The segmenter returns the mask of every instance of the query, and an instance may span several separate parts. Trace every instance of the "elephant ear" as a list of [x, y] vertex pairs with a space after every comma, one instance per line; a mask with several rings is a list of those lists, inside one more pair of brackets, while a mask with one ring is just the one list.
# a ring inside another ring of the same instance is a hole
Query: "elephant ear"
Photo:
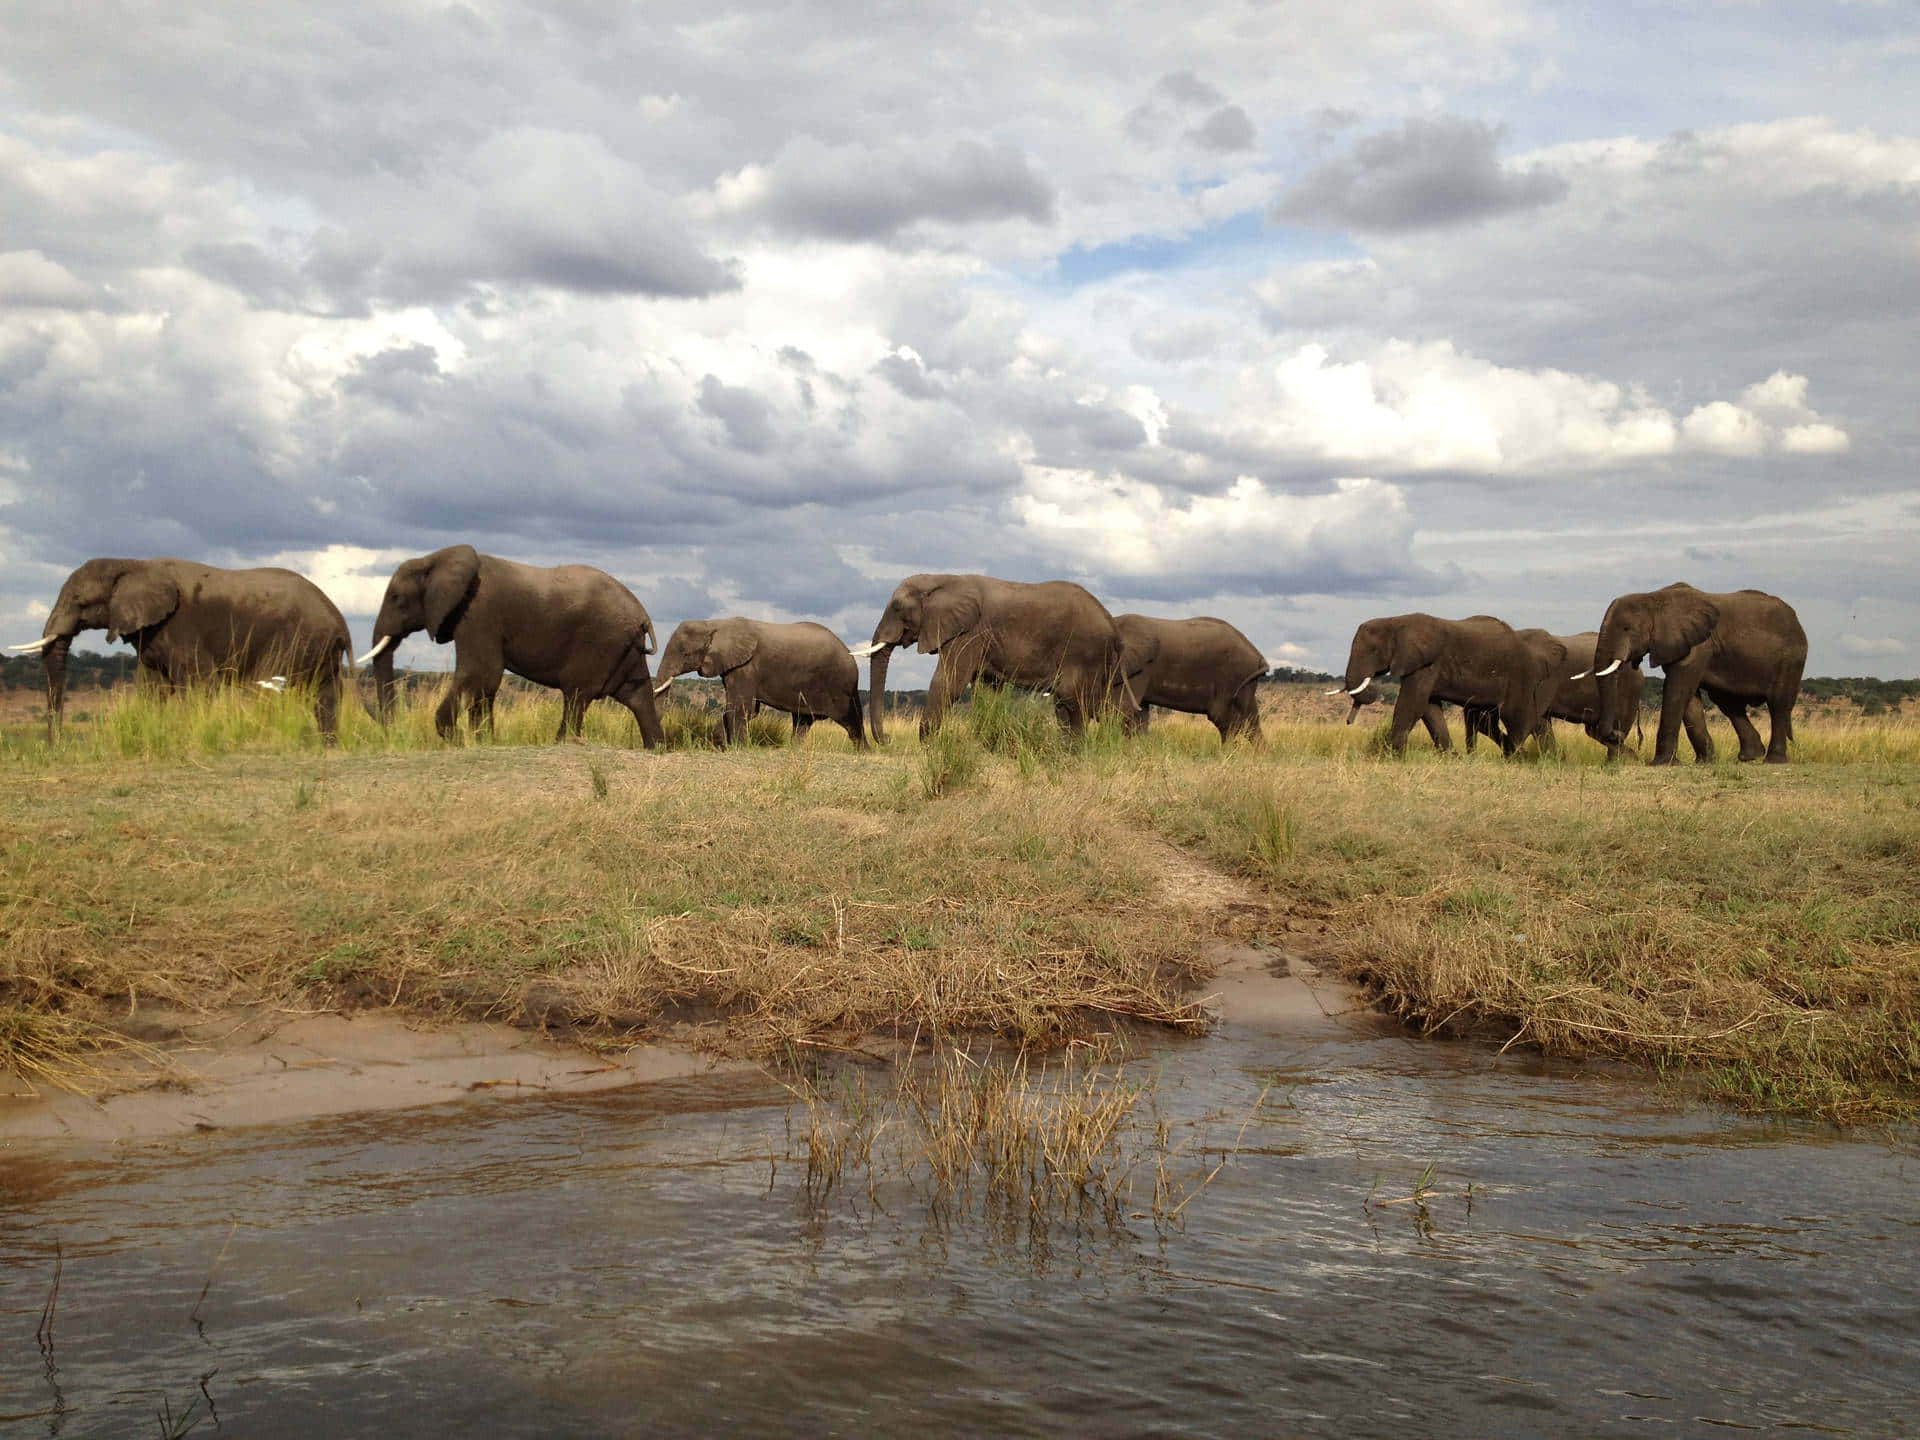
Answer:
[[1121, 675], [1129, 678], [1137, 676], [1156, 659], [1161, 647], [1161, 635], [1156, 627], [1137, 623], [1130, 617], [1124, 617], [1117, 622], [1122, 645], [1119, 663]]
[[1535, 680], [1543, 680], [1558, 673], [1568, 659], [1570, 654], [1565, 645], [1549, 634], [1543, 634], [1541, 638], [1528, 640], [1527, 645], [1535, 663]]
[[1430, 617], [1422, 615], [1411, 619], [1399, 628], [1389, 669], [1393, 676], [1403, 678], [1412, 672], [1434, 664], [1441, 656], [1444, 638], [1440, 625]]
[[978, 596], [970, 590], [949, 584], [937, 587], [927, 593], [923, 603], [918, 649], [921, 654], [936, 654], [941, 647], [956, 637], [973, 629], [980, 623], [981, 613]]
[[476, 549], [467, 545], [458, 545], [439, 552], [430, 568], [425, 587], [423, 605], [426, 628], [436, 643], [446, 643], [452, 639], [452, 627], [459, 609], [471, 594], [478, 580], [479, 558]]
[[177, 608], [180, 598], [179, 588], [170, 578], [149, 568], [142, 567], [127, 571], [115, 584], [109, 598], [109, 639], [125, 637], [166, 620]]
[[703, 676], [712, 677], [724, 675], [749, 662], [757, 651], [760, 636], [753, 627], [743, 622], [733, 621], [715, 625], [699, 671]]
[[1683, 659], [1689, 652], [1712, 634], [1719, 620], [1718, 609], [1707, 596], [1695, 590], [1664, 595], [1656, 605], [1648, 660], [1655, 666], [1663, 669]]

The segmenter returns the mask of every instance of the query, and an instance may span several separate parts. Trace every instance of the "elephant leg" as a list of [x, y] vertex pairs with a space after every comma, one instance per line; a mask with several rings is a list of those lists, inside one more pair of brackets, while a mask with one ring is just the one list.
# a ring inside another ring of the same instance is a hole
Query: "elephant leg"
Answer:
[[1766, 763], [1777, 764], [1789, 763], [1788, 744], [1793, 735], [1792, 714], [1798, 690], [1797, 683], [1793, 690], [1777, 690], [1769, 695], [1767, 702], [1770, 722], [1769, 741], [1765, 756]]
[[792, 717], [792, 723], [791, 742], [797, 745], [804, 742], [814, 722], [814, 717], [809, 714], [795, 713]]
[[644, 747], [648, 749], [660, 748], [665, 743], [663, 731], [653, 693], [651, 677], [642, 657], [638, 679], [632, 678], [611, 697], [629, 710], [638, 723]]
[[1746, 704], [1735, 697], [1714, 693], [1713, 698], [1718, 706], [1727, 716], [1739, 740], [1739, 761], [1750, 762], [1759, 760], [1768, 752], [1751, 718]]
[[563, 703], [556, 743], [564, 742], [570, 736], [576, 739], [582, 738], [584, 715], [588, 703], [584, 694], [578, 691], [564, 691], [562, 697]]
[[[1710, 763], [1713, 757], [1713, 747], [1697, 697], [1698, 676], [1676, 675], [1669, 671], [1663, 690], [1661, 716], [1656, 736], [1655, 754], [1649, 763], [1653, 765], [1670, 765], [1676, 763], [1679, 735], [1684, 719], [1690, 742], [1700, 763]], [[1692, 718], [1693, 713], [1699, 715], [1697, 730]]]
[[856, 750], [864, 750], [869, 747], [865, 730], [862, 703], [857, 686], [849, 697], [848, 703], [838, 720], [848, 734]]
[[492, 740], [494, 732], [494, 711], [499, 681], [495, 681], [492, 685], [482, 686], [471, 694], [468, 707], [468, 718], [470, 727], [476, 740], [483, 737]]
[[459, 736], [458, 715], [463, 699], [463, 680], [456, 674], [435, 708], [435, 730], [440, 739], [448, 741], [457, 740]]
[[1437, 749], [1443, 752], [1452, 748], [1444, 717], [1430, 699], [1435, 680], [1431, 667], [1425, 667], [1412, 673], [1403, 680], [1394, 708], [1390, 737], [1391, 748], [1395, 754], [1404, 754], [1407, 738], [1416, 722], [1424, 723]]
[[336, 668], [333, 672], [324, 674], [318, 678], [315, 689], [315, 713], [323, 744], [330, 746], [338, 744], [338, 714], [341, 682]]
[[730, 675], [723, 678], [724, 708], [722, 720], [722, 734], [725, 745], [743, 745], [746, 740], [748, 723], [758, 707], [756, 697], [747, 685], [737, 681]]
[[1253, 744], [1260, 744], [1263, 739], [1260, 722], [1257, 689], [1251, 685], [1237, 695], [1229, 713], [1230, 732]]
[[1057, 720], [1069, 734], [1077, 736], [1084, 732], [1087, 711], [1084, 702], [1076, 696], [1067, 693], [1056, 691], [1054, 698], [1054, 706]]
[[1462, 706], [1465, 749], [1469, 755], [1475, 752], [1478, 740], [1483, 733], [1497, 739], [1497, 727], [1490, 723], [1489, 711], [1477, 706]]
[[930, 681], [927, 698], [920, 722], [919, 733], [923, 741], [941, 722], [946, 710], [976, 678], [980, 665], [977, 653], [971, 656], [966, 653], [969, 647], [963, 644], [944, 646], [939, 655], [934, 674]]
[[1123, 716], [1123, 733], [1132, 736], [1144, 735], [1149, 729], [1151, 707], [1145, 704], [1139, 704], [1126, 710]]

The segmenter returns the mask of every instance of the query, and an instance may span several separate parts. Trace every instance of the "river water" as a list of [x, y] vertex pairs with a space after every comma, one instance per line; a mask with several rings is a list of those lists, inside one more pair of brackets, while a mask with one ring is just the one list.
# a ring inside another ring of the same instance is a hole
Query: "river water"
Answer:
[[[822, 1199], [804, 1186], [805, 1119], [768, 1080], [734, 1074], [565, 1098], [498, 1099], [101, 1149], [31, 1149], [0, 1155], [0, 1435], [157, 1435], [164, 1414], [204, 1435], [469, 1434], [547, 1436], [702, 1433], [1120, 1435], [1692, 1434], [1716, 1427], [1869, 1435], [1920, 1434], [1920, 1144], [1911, 1130], [1866, 1134], [1744, 1120], [1615, 1076], [1406, 1037], [1374, 1026], [1230, 1023], [1206, 1040], [1161, 1042], [1129, 1063], [1193, 1178], [1234, 1153], [1173, 1222], [1138, 1208], [1029, 1223], [934, 1204], [912, 1187], [845, 1184]], [[57, 1266], [60, 1276], [48, 1347], [36, 1341]]]

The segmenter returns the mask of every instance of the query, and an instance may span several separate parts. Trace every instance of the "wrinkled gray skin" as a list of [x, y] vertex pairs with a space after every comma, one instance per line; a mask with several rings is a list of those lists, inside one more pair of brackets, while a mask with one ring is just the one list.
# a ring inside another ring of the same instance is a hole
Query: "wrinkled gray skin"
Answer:
[[1263, 655], [1241, 632], [1226, 622], [1209, 616], [1172, 621], [1130, 613], [1116, 616], [1125, 655], [1134, 666], [1127, 674], [1127, 704], [1123, 708], [1128, 733], [1145, 732], [1151, 706], [1208, 716], [1225, 742], [1237, 734], [1256, 741], [1261, 738], [1256, 689], [1269, 668]]
[[557, 740], [581, 734], [586, 706], [600, 697], [614, 700], [633, 712], [648, 749], [663, 743], [647, 660], [654, 648], [655, 628], [640, 601], [614, 577], [589, 566], [536, 567], [477, 552], [472, 546], [460, 545], [402, 562], [391, 578], [374, 624], [373, 643], [380, 653], [372, 657], [383, 720], [391, 718], [394, 702], [394, 652], [400, 640], [424, 628], [435, 642], [455, 644], [454, 678], [436, 710], [436, 729], [443, 738], [456, 738], [462, 704], [474, 730], [491, 729], [494, 701], [505, 671], [562, 691], [563, 709]]
[[750, 717], [763, 705], [792, 714], [794, 738], [802, 738], [816, 718], [840, 722], [858, 748], [866, 748], [857, 661], [833, 632], [813, 622], [783, 624], [735, 617], [683, 621], [673, 632], [658, 661], [655, 695], [663, 694], [676, 676], [697, 670], [701, 676], [722, 678], [725, 701], [722, 731], [725, 744], [741, 743]]
[[1513, 755], [1520, 741], [1536, 732], [1547, 700], [1548, 658], [1560, 646], [1530, 647], [1510, 627], [1492, 616], [1475, 616], [1458, 622], [1417, 613], [1365, 621], [1355, 632], [1343, 686], [1356, 701], [1368, 694], [1370, 681], [1388, 674], [1402, 682], [1392, 719], [1391, 744], [1395, 753], [1404, 753], [1408, 733], [1416, 722], [1425, 723], [1438, 749], [1450, 749], [1444, 721], [1433, 707], [1437, 701], [1489, 707], [1498, 712], [1503, 730], [1499, 738], [1504, 754]]
[[[1545, 749], [1554, 746], [1551, 720], [1560, 719], [1581, 725], [1589, 737], [1606, 747], [1609, 761], [1618, 760], [1625, 752], [1624, 736], [1611, 742], [1604, 739], [1599, 726], [1600, 702], [1599, 683], [1591, 674], [1598, 632], [1590, 632], [1569, 636], [1556, 636], [1542, 629], [1525, 629], [1517, 632], [1523, 641], [1540, 652], [1544, 661], [1557, 645], [1563, 658], [1550, 666], [1549, 696], [1537, 736]], [[1468, 707], [1464, 716], [1469, 753], [1479, 733], [1498, 739], [1496, 712], [1483, 707]], [[1638, 717], [1644, 681], [1644, 675], [1637, 670], [1625, 672], [1622, 701], [1629, 715]], [[1698, 702], [1689, 706], [1684, 721], [1691, 740], [1705, 735], [1705, 719]]]
[[[1786, 763], [1792, 730], [1791, 712], [1799, 691], [1807, 652], [1807, 638], [1791, 606], [1777, 597], [1753, 589], [1721, 594], [1704, 592], [1682, 582], [1654, 591], [1621, 596], [1610, 604], [1594, 650], [1600, 697], [1600, 730], [1610, 742], [1622, 739], [1629, 715], [1627, 671], [1649, 662], [1665, 671], [1661, 717], [1652, 765], [1675, 764], [1679, 734], [1688, 709], [1702, 692], [1727, 714], [1740, 740], [1740, 760]], [[1765, 703], [1770, 713], [1770, 738], [1764, 747], [1747, 713], [1749, 706]], [[1711, 762], [1714, 748], [1702, 722], [1697, 732], [1686, 725], [1698, 762]]]
[[1079, 732], [1088, 717], [1110, 702], [1125, 710], [1123, 643], [1112, 616], [1090, 592], [1068, 581], [1018, 582], [977, 575], [918, 574], [900, 582], [874, 630], [869, 713], [874, 739], [884, 741], [885, 684], [891, 648], [910, 644], [939, 657], [918, 731], [924, 737], [939, 724], [946, 708], [977, 680], [1052, 690], [1057, 717], [1070, 731]]
[[124, 639], [136, 650], [142, 678], [176, 689], [203, 681], [253, 682], [279, 677], [314, 690], [316, 718], [325, 741], [335, 741], [343, 660], [351, 653], [346, 622], [329, 598], [304, 576], [279, 568], [228, 570], [174, 558], [135, 559], [95, 558], [69, 575], [42, 630], [52, 640], [43, 650], [49, 706], [49, 736], [56, 732], [63, 710], [68, 654], [73, 637], [81, 631], [105, 628], [109, 639]]

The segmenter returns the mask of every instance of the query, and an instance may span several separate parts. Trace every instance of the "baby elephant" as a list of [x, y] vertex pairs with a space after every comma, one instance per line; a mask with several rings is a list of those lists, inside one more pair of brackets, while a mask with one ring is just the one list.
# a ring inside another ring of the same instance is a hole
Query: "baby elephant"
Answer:
[[828, 629], [812, 622], [784, 624], [734, 617], [683, 621], [675, 630], [659, 658], [655, 695], [664, 695], [674, 678], [696, 668], [701, 676], [722, 678], [725, 698], [724, 743], [742, 743], [748, 721], [762, 705], [792, 714], [795, 739], [803, 737], [816, 718], [840, 722], [858, 748], [866, 748], [857, 663], [845, 644]]

